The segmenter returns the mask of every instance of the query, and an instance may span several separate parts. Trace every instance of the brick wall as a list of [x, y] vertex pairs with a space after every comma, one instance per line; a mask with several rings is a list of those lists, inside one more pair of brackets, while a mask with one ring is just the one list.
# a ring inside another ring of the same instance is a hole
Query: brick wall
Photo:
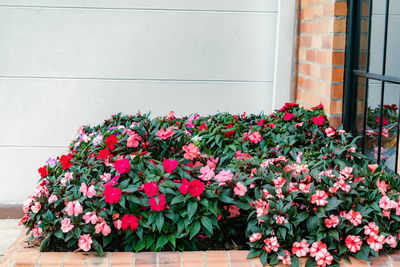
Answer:
[[336, 127], [340, 125], [342, 121], [342, 105], [344, 78], [345, 48], [346, 44], [346, 27], [347, 5], [345, 0], [297, 0], [297, 35], [295, 57], [294, 94], [293, 92], [294, 100], [301, 105], [308, 107], [322, 103], [332, 125]]

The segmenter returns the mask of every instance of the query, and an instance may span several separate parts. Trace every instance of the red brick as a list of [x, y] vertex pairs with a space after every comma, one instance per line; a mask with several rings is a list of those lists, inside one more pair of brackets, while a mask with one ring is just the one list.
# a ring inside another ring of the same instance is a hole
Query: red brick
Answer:
[[111, 253], [104, 253], [106, 254], [102, 257], [98, 256], [96, 253], [92, 252], [90, 253], [89, 254], [87, 260], [87, 267], [108, 267], [109, 265], [109, 264]]
[[110, 257], [111, 257], [111, 265], [114, 266], [131, 266], [133, 262], [133, 259], [134, 253], [128, 252], [113, 252]]
[[45, 252], [47, 253], [43, 253], [42, 257], [40, 258], [40, 262], [39, 266], [42, 267], [61, 266], [61, 263], [63, 259], [65, 253], [63, 252]]
[[17, 252], [16, 257], [15, 267], [25, 267], [32, 266], [32, 267], [36, 266], [36, 264], [41, 254], [38, 249], [34, 250], [28, 251], [23, 251]]
[[351, 263], [347, 262], [346, 263], [347, 266], [356, 267], [369, 267], [368, 262], [367, 262], [364, 260], [357, 259], [353, 257], [350, 257]]
[[204, 253], [200, 251], [189, 251], [185, 252], [182, 252], [182, 258], [183, 266], [186, 267], [201, 267], [205, 266], [204, 261]]
[[210, 267], [215, 267], [228, 266], [228, 260], [226, 251], [206, 251], [207, 266]]
[[339, 33], [345, 33], [346, 31], [346, 19], [336, 19], [334, 22], [334, 32]]
[[331, 86], [331, 94], [330, 96], [334, 98], [342, 98], [343, 96], [343, 85], [341, 84], [334, 84], [332, 85]]
[[335, 5], [335, 15], [338, 16], [347, 16], [347, 3], [345, 2], [336, 2]]
[[140, 252], [135, 255], [135, 267], [151, 267], [151, 266], [155, 267], [156, 265], [156, 253], [154, 252]]
[[159, 252], [158, 254], [160, 267], [161, 266], [176, 267], [180, 267], [180, 253], [178, 252]]
[[65, 254], [63, 262], [63, 267], [84, 267], [85, 265], [86, 260], [87, 256], [86, 253], [79, 253], [69, 252]]
[[249, 259], [247, 259], [248, 251], [240, 250], [230, 250], [232, 251], [228, 251], [228, 252], [230, 256], [230, 266], [233, 267], [251, 267], [252, 265], [252, 261]]
[[334, 68], [336, 69], [332, 69], [332, 82], [343, 82], [344, 80], [344, 68]]
[[344, 65], [345, 61], [345, 53], [343, 52], [332, 52], [332, 60], [331, 64], [334, 65]]

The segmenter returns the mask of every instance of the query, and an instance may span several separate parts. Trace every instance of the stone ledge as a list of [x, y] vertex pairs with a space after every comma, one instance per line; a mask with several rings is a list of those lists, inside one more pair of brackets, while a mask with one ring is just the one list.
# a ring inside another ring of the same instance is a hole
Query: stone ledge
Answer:
[[[145, 267], [156, 267], [160, 266], [177, 267], [199, 267], [203, 266], [212, 267], [221, 267], [225, 266], [234, 267], [258, 267], [262, 266], [258, 258], [252, 259], [246, 259], [247, 255], [247, 251], [241, 250], [219, 251], [199, 251], [177, 252], [142, 252], [138, 253], [122, 252], [105, 253], [105, 257], [99, 257], [93, 252], [88, 253], [78, 252], [47, 252], [41, 253], [37, 247], [34, 248], [26, 246], [26, 237], [23, 231], [7, 251], [5, 255], [0, 261], [0, 266], [15, 267], [48, 267], [52, 266], [69, 267], [76, 267], [80, 266], [85, 267], [120, 267], [124, 266]], [[387, 255], [383, 255], [379, 258], [371, 258], [369, 262], [357, 259], [351, 257], [351, 262], [342, 261], [341, 266], [348, 267], [352, 266], [357, 267], [395, 267], [400, 266], [400, 251]], [[305, 266], [306, 258], [300, 258], [301, 266]], [[277, 266], [285, 266], [281, 264]]]

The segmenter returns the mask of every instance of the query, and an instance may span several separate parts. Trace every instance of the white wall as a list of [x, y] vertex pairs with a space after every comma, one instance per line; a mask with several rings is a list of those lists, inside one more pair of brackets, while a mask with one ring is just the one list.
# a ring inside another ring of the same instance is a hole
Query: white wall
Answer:
[[[173, 110], [178, 114], [200, 113], [207, 114], [220, 111], [258, 113], [263, 110], [270, 113], [274, 101], [280, 103], [288, 100], [290, 84], [286, 84], [281, 88], [274, 88], [275, 79], [285, 79], [275, 67], [277, 53], [276, 45], [293, 43], [293, 18], [280, 18], [278, 24], [286, 27], [286, 35], [281, 33], [277, 38], [278, 10], [294, 10], [294, 1], [286, 0], [97, 0], [0, 0], [0, 167], [3, 183], [0, 189], [0, 203], [21, 203], [31, 191], [38, 178], [37, 170], [49, 156], [55, 156], [64, 153], [76, 130], [82, 124], [97, 124], [116, 112], [132, 113], [152, 111], [152, 115], [161, 115]], [[283, 64], [290, 79], [291, 61], [291, 57], [283, 59]]]

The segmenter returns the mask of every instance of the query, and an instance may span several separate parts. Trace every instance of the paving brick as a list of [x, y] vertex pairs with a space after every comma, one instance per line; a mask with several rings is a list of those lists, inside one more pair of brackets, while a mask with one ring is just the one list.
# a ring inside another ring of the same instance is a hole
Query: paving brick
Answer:
[[109, 264], [111, 253], [104, 253], [106, 254], [102, 257], [98, 256], [96, 253], [92, 252], [90, 253], [89, 254], [87, 260], [87, 267], [108, 267], [109, 265]]
[[217, 267], [228, 266], [228, 260], [226, 251], [206, 251], [207, 266], [210, 267]]
[[388, 255], [390, 256], [393, 267], [396, 266], [400, 266], [400, 250], [396, 250], [392, 252]]
[[346, 261], [346, 266], [357, 267], [369, 267], [368, 261], [367, 263], [365, 260], [361, 260], [353, 257], [350, 257], [351, 263]]
[[246, 250], [232, 250], [228, 251], [230, 258], [230, 266], [233, 267], [250, 267], [252, 266], [252, 262], [251, 259], [247, 259], [248, 251]]
[[42, 257], [40, 258], [40, 262], [39, 266], [42, 267], [52, 267], [61, 266], [62, 261], [65, 253], [63, 252], [45, 252], [47, 253], [43, 253]]
[[86, 263], [87, 255], [87, 253], [79, 253], [69, 252], [65, 254], [63, 262], [63, 267], [84, 267]]
[[205, 266], [204, 261], [204, 253], [201, 251], [189, 251], [185, 252], [182, 252], [182, 258], [183, 266], [186, 267], [201, 267]]
[[26, 251], [21, 251], [17, 252], [15, 266], [17, 267], [21, 267], [36, 266], [36, 264], [41, 254], [37, 248], [36, 250]]
[[128, 252], [113, 252], [110, 257], [111, 257], [111, 265], [114, 266], [118, 267], [121, 266], [132, 266], [134, 253]]
[[141, 252], [136, 254], [135, 255], [135, 267], [155, 267], [156, 265], [156, 253], [152, 252]]
[[159, 262], [160, 266], [173, 267], [180, 267], [180, 253], [178, 252], [160, 252], [159, 254], [158, 252]]
[[380, 255], [380, 257], [369, 257], [370, 267], [392, 267], [392, 264], [389, 257], [386, 255]]

